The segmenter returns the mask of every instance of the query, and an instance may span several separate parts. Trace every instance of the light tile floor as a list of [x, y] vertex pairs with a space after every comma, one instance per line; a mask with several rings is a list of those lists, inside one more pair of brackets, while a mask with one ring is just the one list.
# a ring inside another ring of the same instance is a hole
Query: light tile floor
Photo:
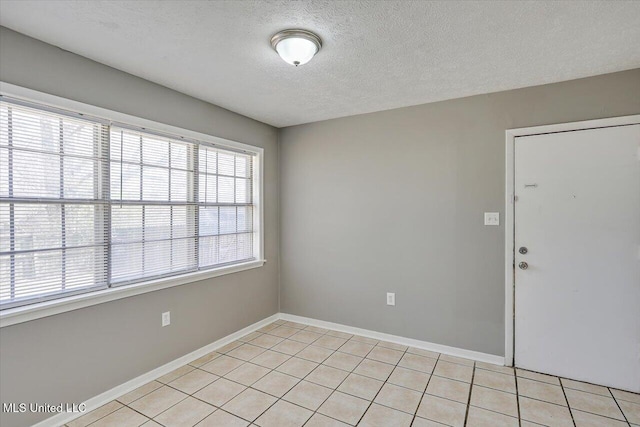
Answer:
[[453, 426], [486, 427], [528, 427], [545, 426], [604, 427], [640, 426], [640, 395], [527, 371], [497, 366], [291, 322], [277, 321], [131, 392], [69, 423], [68, 427], [101, 426], [200, 426], [259, 426], [264, 427], [313, 426], [408, 426], [431, 427]]

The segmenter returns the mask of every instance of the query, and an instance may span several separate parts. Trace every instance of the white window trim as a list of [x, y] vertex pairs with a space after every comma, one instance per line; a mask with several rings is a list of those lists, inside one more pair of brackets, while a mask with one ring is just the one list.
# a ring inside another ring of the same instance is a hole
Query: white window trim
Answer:
[[266, 262], [264, 258], [264, 171], [263, 162], [264, 152], [262, 148], [177, 127], [102, 108], [48, 94], [0, 81], [0, 94], [75, 112], [175, 135], [217, 145], [221, 147], [250, 152], [259, 158], [254, 171], [254, 194], [258, 203], [258, 215], [254, 220], [258, 235], [255, 250], [255, 260], [248, 262], [153, 280], [125, 286], [114, 287], [8, 309], [0, 312], [0, 328], [103, 303], [181, 285], [260, 267]]

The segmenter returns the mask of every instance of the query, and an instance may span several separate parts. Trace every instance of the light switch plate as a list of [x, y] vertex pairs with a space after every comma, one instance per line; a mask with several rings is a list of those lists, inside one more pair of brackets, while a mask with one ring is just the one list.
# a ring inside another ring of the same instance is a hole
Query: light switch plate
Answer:
[[484, 215], [484, 225], [497, 226], [499, 225], [499, 212], [485, 212]]
[[395, 293], [387, 293], [387, 305], [394, 306], [395, 306]]
[[162, 327], [164, 327], [170, 325], [171, 320], [170, 319], [170, 312], [166, 312], [162, 313]]

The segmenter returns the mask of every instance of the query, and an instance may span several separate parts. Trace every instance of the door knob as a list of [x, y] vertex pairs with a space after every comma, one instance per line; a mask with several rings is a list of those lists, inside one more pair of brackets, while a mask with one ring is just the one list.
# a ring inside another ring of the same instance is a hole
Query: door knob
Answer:
[[524, 270], [528, 269], [528, 263], [524, 262], [520, 262], [518, 265], [520, 269]]
[[519, 253], [523, 255], [528, 253], [528, 249], [524, 246], [519, 248]]

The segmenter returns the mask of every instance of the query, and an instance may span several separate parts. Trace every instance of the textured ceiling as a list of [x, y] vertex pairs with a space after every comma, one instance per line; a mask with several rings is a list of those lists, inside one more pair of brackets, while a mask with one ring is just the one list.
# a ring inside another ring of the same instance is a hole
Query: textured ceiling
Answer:
[[[640, 67], [640, 2], [534, 2], [300, 1], [1, 1], [0, 24], [70, 51], [278, 127], [453, 98], [572, 79]], [[317, 32], [325, 42], [322, 51], [308, 64], [295, 69], [281, 60], [269, 45], [270, 36], [281, 29], [299, 27]]]

